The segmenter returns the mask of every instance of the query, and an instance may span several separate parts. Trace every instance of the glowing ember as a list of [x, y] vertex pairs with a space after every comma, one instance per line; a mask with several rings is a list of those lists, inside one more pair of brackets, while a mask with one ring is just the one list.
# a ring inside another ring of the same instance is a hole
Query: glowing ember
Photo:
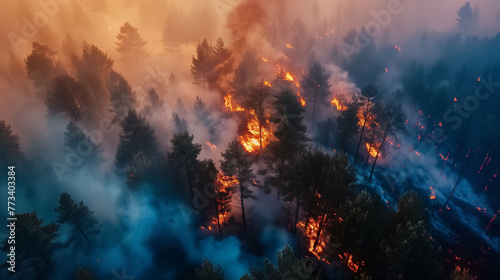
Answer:
[[262, 61], [267, 62], [268, 62], [268, 59], [266, 57], [262, 57]]
[[344, 111], [348, 109], [347, 106], [344, 105], [340, 103], [339, 99], [336, 97], [334, 97], [331, 101], [332, 105], [334, 105], [337, 109], [339, 111]]
[[457, 98], [455, 96], [454, 98], [454, 102], [457, 102]]
[[248, 131], [246, 135], [240, 137], [241, 142], [244, 148], [249, 152], [255, 152], [260, 150], [260, 132], [261, 130], [262, 136], [262, 149], [269, 144], [270, 133], [267, 129], [263, 127], [259, 130], [259, 123], [256, 116], [254, 110], [248, 111], [249, 115], [249, 122], [247, 123], [247, 127]]
[[230, 108], [230, 109], [232, 112], [237, 111], [245, 111], [245, 109], [237, 104], [232, 100], [232, 95], [228, 95], [224, 97], [225, 103], [225, 107]]
[[213, 144], [208, 141], [206, 141], [207, 146], [212, 150], [212, 151], [217, 149], [217, 146]]
[[401, 52], [401, 48], [396, 45], [395, 44], [395, 49]]
[[304, 107], [306, 104], [306, 102], [300, 94], [301, 93], [297, 93], [297, 95], [299, 98], [299, 102], [300, 102], [302, 107]]
[[388, 72], [388, 68], [385, 68], [385, 72]]
[[345, 253], [342, 255], [340, 254], [338, 255], [341, 260], [345, 263], [346, 263], [349, 269], [356, 273], [357, 272], [358, 272], [360, 266], [364, 264], [363, 260], [361, 263], [356, 263], [353, 261], [353, 257], [351, 254]]
[[269, 87], [271, 87], [271, 85], [268, 81], [264, 81], [264, 83], [263, 84]]
[[[318, 239], [319, 222], [322, 218], [318, 216], [317, 221], [315, 219], [311, 218], [309, 220], [308, 226], [305, 233], [307, 237], [308, 241], [308, 248], [309, 252], [316, 256], [319, 260], [323, 260], [322, 259], [320, 255], [323, 252], [326, 245], [326, 241], [325, 234], [322, 233], [324, 232], [319, 232], [319, 240], [317, 245], [315, 249], [314, 246], [315, 244], [317, 237]], [[305, 226], [305, 222], [302, 222], [298, 224], [301, 226]]]
[[430, 198], [431, 200], [435, 200], [436, 198], [436, 196], [435, 195], [431, 195]]
[[290, 49], [293, 49], [293, 45], [292, 47], [291, 45], [287, 43], [286, 47]]
[[371, 155], [369, 156], [376, 157], [378, 152], [380, 157], [382, 155], [379, 152], [379, 148], [381, 144], [382, 143], [376, 143], [375, 145], [371, 145], [368, 143], [366, 143], [366, 146], [368, 153]]
[[294, 81], [294, 80], [290, 72], [287, 72], [285, 75], [285, 80], [290, 81]]

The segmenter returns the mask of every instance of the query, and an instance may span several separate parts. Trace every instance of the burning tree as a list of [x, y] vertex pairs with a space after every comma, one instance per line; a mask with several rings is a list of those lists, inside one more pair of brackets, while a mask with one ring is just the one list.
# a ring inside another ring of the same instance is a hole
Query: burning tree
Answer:
[[320, 61], [313, 61], [310, 65], [306, 74], [301, 78], [300, 85], [304, 92], [305, 96], [313, 100], [312, 125], [314, 124], [316, 105], [317, 101], [321, 103], [325, 102], [327, 97], [330, 93], [330, 85], [328, 80], [330, 79], [330, 73], [326, 71], [325, 67], [321, 65]]
[[361, 92], [361, 96], [358, 97], [361, 102], [361, 106], [365, 105], [363, 103], [367, 104], [365, 108], [362, 112], [362, 116], [358, 116], [361, 122], [361, 130], [358, 143], [356, 152], [354, 158], [354, 162], [355, 164], [359, 153], [360, 147], [363, 139], [365, 130], [367, 123], [368, 118], [371, 113], [370, 109], [373, 102], [376, 101], [376, 97], [379, 91], [378, 87], [375, 85], [368, 85], [363, 88]]
[[346, 109], [340, 111], [340, 114], [337, 120], [337, 127], [340, 131], [341, 143], [340, 149], [344, 150], [346, 142], [357, 134], [359, 129], [358, 127], [359, 119], [358, 115], [360, 104], [356, 96], [354, 95], [351, 101], [346, 105]]
[[396, 91], [390, 96], [390, 100], [383, 101], [382, 108], [383, 112], [381, 116], [379, 116], [380, 124], [380, 128], [382, 132], [382, 137], [380, 141], [380, 147], [377, 152], [373, 163], [368, 181], [371, 181], [376, 164], [381, 151], [384, 147], [390, 136], [396, 137], [397, 134], [406, 132], [405, 122], [406, 116], [402, 108], [402, 94], [400, 91]]
[[114, 42], [117, 46], [117, 51], [122, 54], [122, 60], [125, 61], [131, 57], [134, 61], [135, 65], [138, 70], [139, 66], [139, 60], [146, 56], [146, 52], [144, 50], [144, 46], [148, 43], [142, 39], [137, 28], [133, 27], [130, 23], [126, 22], [120, 28], [120, 32], [117, 36], [118, 42]]
[[245, 205], [244, 203], [245, 199], [253, 198], [253, 191], [249, 187], [255, 176], [251, 168], [252, 162], [251, 154], [247, 153], [240, 142], [235, 139], [229, 143], [226, 149], [222, 154], [224, 159], [220, 161], [223, 174], [230, 177], [235, 176], [239, 184], [238, 189], [244, 230], [246, 231]]
[[[249, 92], [247, 102], [245, 103], [246, 107], [254, 114], [251, 114], [254, 119], [250, 119], [249, 122], [256, 121], [257, 123], [258, 131], [258, 135], [259, 143], [258, 141], [259, 148], [259, 152], [262, 153], [263, 143], [263, 138], [265, 139], [268, 137], [263, 137], [263, 129], [267, 126], [267, 115], [266, 113], [268, 105], [269, 100], [271, 97], [271, 90], [269, 86], [263, 85], [265, 83], [262, 82], [251, 85], [249, 88]], [[264, 132], [267, 133], [267, 131]]]
[[332, 224], [328, 228], [331, 237], [330, 243], [338, 244], [338, 247], [334, 250], [338, 253], [329, 257], [333, 259], [337, 259], [346, 264], [348, 268], [356, 272], [363, 266], [363, 270], [367, 271], [371, 273], [380, 269], [379, 262], [379, 256], [383, 253], [379, 246], [387, 232], [389, 213], [379, 195], [371, 196], [365, 189], [359, 193], [357, 197], [346, 201], [346, 203], [341, 205], [337, 214], [338, 218], [332, 220]]

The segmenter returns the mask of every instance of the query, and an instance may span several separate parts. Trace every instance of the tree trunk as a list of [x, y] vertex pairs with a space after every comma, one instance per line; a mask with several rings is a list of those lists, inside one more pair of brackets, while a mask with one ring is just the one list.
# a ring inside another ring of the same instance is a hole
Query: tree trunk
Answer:
[[243, 185], [241, 181], [241, 173], [239, 170], [239, 176], [240, 190], [240, 198], [242, 213], [243, 226], [245, 231], [247, 230], [245, 214], [244, 202], [243, 191]]
[[376, 126], [373, 129], [373, 131], [369, 146], [368, 151], [367, 158], [366, 156], [365, 166], [367, 166], [369, 161], [370, 153], [370, 151], [373, 146], [374, 140], [375, 140]]
[[358, 142], [357, 149], [355, 154], [354, 161], [353, 163], [355, 164], [357, 160], [358, 155], [361, 143], [363, 138], [364, 130], [366, 126], [367, 121], [367, 117], [369, 113], [370, 99], [368, 99], [367, 102], [367, 106], [366, 111], [364, 115], [364, 121], [362, 127], [362, 129], [360, 133], [360, 137]]
[[376, 165], [381, 150], [387, 140], [387, 137], [389, 126], [387, 126], [384, 132], [384, 135], [382, 143], [381, 143], [376, 155], [376, 156], [372, 165], [371, 171], [370, 174], [368, 181], [369, 183], [371, 180], [373, 175], [374, 169]]
[[78, 231], [82, 234], [84, 238], [87, 242], [90, 247], [92, 247], [92, 246], [87, 236], [83, 231], [80, 226], [80, 225], [73, 212], [70, 207], [70, 213], [74, 220]]
[[187, 178], [190, 195], [191, 201], [192, 206], [194, 206], [194, 197], [192, 184], [191, 180], [191, 176], [189, 167], [187, 158], [185, 155], [185, 162], [186, 176]]
[[222, 235], [222, 230], [219, 217], [220, 215], [219, 210], [219, 206], [217, 200], [217, 195], [214, 199], [215, 211], [217, 219], [217, 224], [220, 235], [221, 237]]
[[463, 172], [460, 172], [459, 177], [456, 182], [452, 190], [452, 191], [446, 201], [441, 208], [442, 209], [444, 209], [447, 205], [447, 204], [453, 195], [455, 190], [456, 190], [457, 187], [463, 176]]
[[299, 212], [300, 202], [300, 190], [299, 192], [297, 187], [297, 192], [296, 197], [297, 199], [295, 213], [295, 217], [294, 226], [293, 235], [295, 238], [296, 234], [298, 221]]
[[316, 188], [316, 184], [314, 184], [313, 189], [311, 202], [309, 206], [309, 208], [307, 212], [306, 217], [305, 227], [307, 230], [307, 228], [311, 214], [312, 211], [314, 207], [315, 203], [315, 198]]

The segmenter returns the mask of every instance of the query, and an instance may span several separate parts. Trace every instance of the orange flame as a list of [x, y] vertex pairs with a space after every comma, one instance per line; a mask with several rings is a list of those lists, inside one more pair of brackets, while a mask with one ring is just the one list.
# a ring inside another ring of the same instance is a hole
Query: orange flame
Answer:
[[302, 107], [304, 107], [306, 104], [306, 102], [300, 94], [298, 91], [297, 95], [299, 98], [299, 102], [300, 102]]
[[290, 49], [293, 49], [293, 45], [292, 47], [291, 45], [287, 43], [286, 47]]
[[[309, 221], [307, 229], [305, 229], [305, 233], [308, 239], [308, 248], [309, 252], [316, 256], [319, 260], [323, 260], [322, 259], [320, 255], [323, 252], [326, 245], [326, 240], [325, 235], [321, 232], [320, 232], [318, 245], [314, 248], [315, 241], [317, 237], [319, 228], [319, 220], [321, 220], [321, 216], [317, 218], [318, 221], [312, 218], [309, 219]], [[298, 224], [301, 226], [305, 226], [305, 222], [302, 222]]]
[[237, 104], [232, 100], [232, 95], [226, 95], [228, 96], [224, 96], [225, 103], [225, 107], [229, 108], [232, 112], [237, 111], [245, 111], [245, 109]]
[[260, 58], [263, 60], [261, 61], [268, 62], [268, 59], [265, 57]]
[[332, 105], [334, 105], [337, 109], [339, 111], [344, 111], [348, 109], [348, 107], [340, 103], [339, 99], [336, 97], [334, 97], [331, 101]]
[[269, 87], [271, 87], [271, 85], [268, 81], [264, 81], [264, 83], [263, 84]]
[[[249, 121], [247, 125], [248, 133], [245, 135], [240, 137], [243, 147], [249, 152], [255, 152], [260, 150], [260, 140], [259, 123], [253, 110], [249, 111]], [[265, 128], [261, 126], [262, 140], [262, 149], [269, 143], [270, 132]]]
[[217, 146], [213, 144], [208, 141], [206, 141], [207, 146], [212, 150], [212, 151], [217, 149]]
[[338, 255], [341, 260], [346, 263], [349, 269], [356, 273], [358, 272], [360, 266], [364, 264], [363, 260], [361, 263], [355, 263], [353, 260], [353, 255], [352, 255], [348, 253], [344, 253], [343, 255]]
[[290, 72], [287, 72], [285, 75], [285, 80], [293, 82], [294, 81], [293, 77]]
[[371, 148], [369, 143], [366, 143], [366, 146], [367, 150], [372, 157], [376, 157], [378, 152], [380, 157], [381, 153], [379, 152], [379, 148], [381, 144], [382, 143], [375, 143], [375, 145], [371, 145]]

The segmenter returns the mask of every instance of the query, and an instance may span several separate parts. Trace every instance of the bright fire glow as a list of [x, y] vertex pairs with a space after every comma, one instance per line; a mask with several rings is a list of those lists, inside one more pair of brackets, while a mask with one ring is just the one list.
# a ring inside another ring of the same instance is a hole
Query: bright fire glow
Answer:
[[287, 45], [287, 48], [292, 49], [293, 49], [293, 45], [292, 47], [291, 45], [287, 43], [286, 47]]
[[232, 100], [232, 95], [228, 95], [224, 97], [225, 103], [225, 107], [229, 108], [232, 112], [237, 111], [245, 111], [245, 109], [234, 102], [234, 100]]
[[340, 103], [339, 99], [336, 97], [334, 97], [331, 101], [332, 105], [334, 105], [337, 109], [339, 111], [344, 111], [348, 109], [347, 106], [344, 105]]
[[297, 93], [297, 95], [299, 98], [299, 102], [300, 102], [302, 107], [304, 107], [306, 104], [306, 102], [300, 94], [301, 93]]
[[[241, 142], [244, 148], [249, 152], [255, 152], [260, 150], [260, 142], [259, 123], [256, 116], [254, 111], [250, 109], [249, 114], [249, 121], [247, 124], [248, 133], [244, 136], [240, 136]], [[266, 128], [262, 127], [261, 129], [262, 137], [262, 148], [264, 148], [269, 142], [270, 133]]]
[[349, 269], [356, 273], [358, 272], [360, 266], [364, 264], [364, 262], [358, 263], [354, 262], [353, 259], [353, 255], [352, 255], [348, 253], [344, 253], [343, 255], [340, 254], [338, 255], [341, 260], [346, 263]]
[[371, 145], [371, 147], [369, 143], [366, 143], [366, 146], [367, 150], [372, 157], [376, 157], [378, 152], [380, 157], [381, 154], [379, 152], [379, 148], [381, 144], [382, 143], [376, 143], [375, 145]]
[[268, 62], [268, 59], [266, 57], [262, 57], [262, 61], [267, 62]]
[[290, 72], [287, 72], [285, 75], [285, 80], [290, 81], [294, 81], [293, 77]]
[[263, 84], [269, 87], [271, 87], [271, 85], [268, 81], [264, 81], [264, 83]]
[[213, 144], [208, 141], [206, 141], [207, 146], [212, 150], [212, 151], [217, 149], [217, 146]]
[[[309, 252], [316, 256], [319, 260], [323, 260], [322, 259], [319, 255], [323, 252], [326, 245], [326, 239], [323, 232], [319, 232], [319, 240], [318, 244], [315, 249], [314, 246], [318, 234], [319, 226], [319, 222], [317, 221], [321, 220], [321, 217], [318, 217], [316, 222], [316, 220], [310, 217], [309, 221], [308, 226], [305, 232], [308, 240], [308, 248]], [[298, 224], [303, 227], [305, 226], [305, 222], [302, 222]]]

